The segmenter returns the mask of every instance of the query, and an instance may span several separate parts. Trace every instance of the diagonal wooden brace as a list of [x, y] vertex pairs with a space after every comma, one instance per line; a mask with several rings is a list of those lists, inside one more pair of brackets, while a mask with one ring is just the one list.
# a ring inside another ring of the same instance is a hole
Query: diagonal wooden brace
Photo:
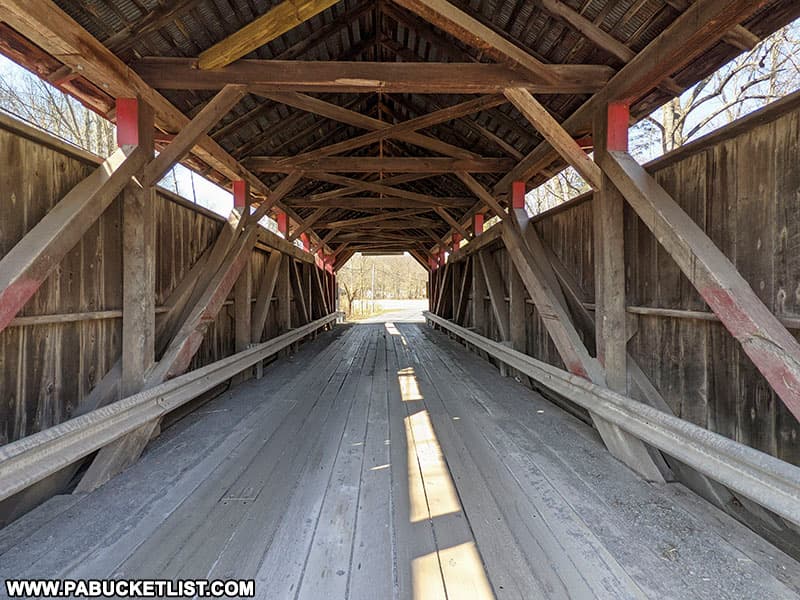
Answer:
[[800, 345], [758, 297], [733, 264], [704, 232], [660, 185], [626, 152], [608, 152], [601, 160], [600, 165], [641, 219], [675, 261], [725, 327], [741, 344], [743, 349], [795, 417], [800, 419]]
[[132, 176], [140, 171], [148, 159], [147, 153], [138, 146], [132, 150], [119, 148], [87, 177], [78, 184], [45, 215], [0, 261], [0, 332], [9, 324], [64, 257], [76, 244], [130, 181]]
[[[247, 265], [258, 234], [258, 223], [252, 223], [240, 233], [207, 287], [194, 306], [160, 360], [146, 376], [144, 389], [150, 388], [183, 373], [189, 366], [202, 341], [209, 326], [213, 321], [230, 293], [243, 268]], [[100, 450], [77, 487], [75, 492], [88, 492], [101, 485], [136, 461], [153, 435], [157, 432], [161, 420], [155, 419]]]
[[[568, 371], [602, 386], [606, 385], [604, 372], [599, 362], [590, 355], [572, 322], [565, 305], [547, 277], [543, 274], [539, 261], [543, 261], [545, 257], [535, 257], [524, 238], [520, 226], [526, 227], [530, 226], [524, 210], [520, 210], [515, 219], [507, 219], [504, 224], [503, 240], [516, 268], [536, 308]], [[648, 452], [643, 442], [609, 422], [592, 414], [592, 419], [606, 446], [612, 454], [648, 481], [663, 482], [663, 476]]]

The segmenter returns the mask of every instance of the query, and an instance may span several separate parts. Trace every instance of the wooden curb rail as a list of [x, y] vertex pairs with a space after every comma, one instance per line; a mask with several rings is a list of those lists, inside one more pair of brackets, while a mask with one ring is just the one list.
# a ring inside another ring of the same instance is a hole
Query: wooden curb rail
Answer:
[[448, 331], [533, 379], [546, 388], [597, 414], [643, 441], [694, 468], [700, 472], [794, 523], [800, 525], [800, 468], [774, 457], [602, 387], [477, 334], [429, 312], [424, 312], [426, 320]]
[[264, 359], [273, 355], [321, 328], [338, 320], [342, 313], [335, 312], [253, 347], [180, 376], [152, 388], [6, 445], [0, 448], [0, 500], [7, 498], [129, 433], [146, 423], [165, 415], [201, 394]]

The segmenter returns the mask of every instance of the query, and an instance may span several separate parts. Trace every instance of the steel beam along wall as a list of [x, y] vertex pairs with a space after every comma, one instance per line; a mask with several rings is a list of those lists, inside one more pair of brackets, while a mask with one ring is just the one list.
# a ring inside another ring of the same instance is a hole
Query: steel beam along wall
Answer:
[[[118, 314], [102, 315], [102, 311], [119, 311], [122, 305], [121, 203], [118, 198], [91, 228], [26, 305], [17, 317], [81, 313], [84, 318], [58, 323], [46, 318], [42, 323], [11, 325], [0, 333], [0, 446], [64, 421], [76, 412], [80, 402], [120, 357], [122, 321]], [[92, 156], [0, 114], [0, 257], [29, 231], [62, 196], [91, 172], [98, 162]], [[212, 245], [225, 219], [162, 190], [157, 194], [156, 219], [156, 306], [161, 306], [205, 249]], [[234, 307], [228, 304], [215, 319], [189, 368], [194, 369], [234, 353]], [[254, 292], [260, 288], [269, 253], [258, 249], [250, 257]], [[266, 323], [264, 340], [278, 335], [277, 310], [271, 310]]]
[[[800, 92], [649, 164], [648, 170], [733, 262], [768, 308], [781, 319], [800, 320]], [[629, 319], [635, 330], [627, 348], [679, 417], [795, 464], [800, 464], [800, 425], [784, 406], [738, 344], [719, 322], [657, 315], [630, 314]], [[626, 205], [625, 212], [627, 306], [710, 312], [697, 292], [645, 226]], [[582, 286], [587, 302], [594, 302], [594, 253], [591, 198], [589, 194], [534, 218], [537, 231]], [[560, 367], [561, 361], [533, 307], [528, 305], [527, 353]], [[485, 249], [493, 254], [507, 282], [507, 254], [497, 243]], [[499, 340], [497, 328], [490, 317], [488, 334]], [[593, 339], [583, 336], [591, 350]], [[800, 328], [789, 329], [797, 337]]]

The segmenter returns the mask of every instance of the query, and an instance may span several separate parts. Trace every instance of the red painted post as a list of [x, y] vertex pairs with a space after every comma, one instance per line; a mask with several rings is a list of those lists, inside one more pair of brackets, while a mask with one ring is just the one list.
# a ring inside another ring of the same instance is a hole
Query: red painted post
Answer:
[[286, 213], [282, 212], [277, 212], [277, 224], [279, 233], [283, 234], [285, 238], [288, 234], [288, 219]]
[[300, 237], [301, 237], [303, 248], [305, 251], [309, 251], [310, 244], [308, 235], [306, 233], [302, 233]]
[[525, 209], [525, 202], [526, 186], [525, 182], [519, 181], [514, 181], [512, 184], [512, 209]]
[[440, 250], [439, 257], [439, 265], [442, 266], [446, 263], [446, 250], [447, 249], [443, 248]]
[[458, 233], [453, 233], [452, 238], [452, 251], [455, 252], [460, 248], [460, 243], [462, 239], [461, 235]]
[[233, 184], [234, 208], [242, 210], [245, 208], [248, 202], [248, 186], [246, 181], [240, 180], [235, 180]]
[[606, 151], [628, 151], [628, 133], [630, 118], [629, 104], [620, 102], [616, 102], [608, 104], [608, 115], [607, 130]]
[[134, 98], [117, 98], [116, 106], [117, 143], [120, 148], [127, 146], [138, 146], [139, 140], [138, 114], [139, 110], [138, 100]]
[[473, 216], [473, 234], [476, 236], [481, 235], [484, 231], [484, 214], [478, 213]]

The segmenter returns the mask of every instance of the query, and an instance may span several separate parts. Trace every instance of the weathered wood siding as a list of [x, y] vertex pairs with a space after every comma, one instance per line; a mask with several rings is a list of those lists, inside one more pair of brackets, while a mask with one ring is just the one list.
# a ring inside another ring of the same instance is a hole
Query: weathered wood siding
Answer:
[[[785, 100], [648, 165], [648, 170], [733, 262], [764, 303], [798, 335], [800, 320], [800, 94]], [[629, 344], [630, 351], [675, 411], [681, 417], [793, 463], [800, 464], [800, 426], [739, 346], [719, 321], [634, 314], [630, 321], [638, 327]], [[647, 307], [710, 312], [701, 297], [641, 221], [627, 206], [625, 214], [627, 297], [629, 307]], [[594, 296], [594, 253], [591, 194], [534, 218], [535, 226], [543, 238], [580, 282], [590, 303]], [[561, 361], [532, 305], [528, 305], [527, 352], [533, 356], [561, 366]], [[507, 275], [508, 256], [498, 243], [488, 248]], [[491, 333], [496, 340], [499, 334], [492, 322]], [[594, 351], [592, 339], [586, 343]]]
[[[84, 319], [60, 323], [12, 325], [0, 334], [0, 446], [68, 419], [99, 380], [120, 356], [122, 319], [118, 317]], [[0, 253], [5, 254], [76, 184], [94, 169], [97, 160], [63, 143], [3, 118], [0, 122]], [[121, 201], [117, 199], [55, 270], [20, 313], [19, 317], [120, 310], [122, 303]], [[161, 306], [172, 289], [176, 287], [202, 252], [213, 243], [225, 220], [165, 191], [157, 196], [156, 305]], [[213, 322], [190, 368], [196, 368], [234, 353], [233, 305], [230, 300]], [[268, 251], [254, 250], [251, 262], [256, 293], [266, 267]], [[267, 320], [268, 337], [278, 333], [274, 309]]]

